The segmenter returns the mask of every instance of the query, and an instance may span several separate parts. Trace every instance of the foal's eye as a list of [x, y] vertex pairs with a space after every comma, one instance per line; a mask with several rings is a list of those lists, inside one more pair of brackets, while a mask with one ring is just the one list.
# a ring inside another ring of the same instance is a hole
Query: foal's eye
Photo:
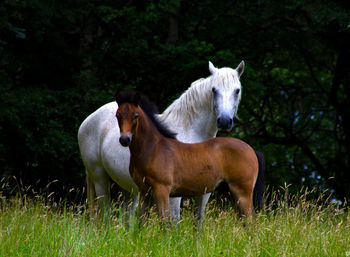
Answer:
[[234, 93], [236, 96], [240, 93], [240, 89], [236, 89], [235, 88]]
[[135, 125], [136, 125], [139, 115], [138, 113], [135, 113], [132, 120], [132, 124]]
[[213, 94], [216, 94], [217, 92], [216, 88], [213, 87], [212, 90]]

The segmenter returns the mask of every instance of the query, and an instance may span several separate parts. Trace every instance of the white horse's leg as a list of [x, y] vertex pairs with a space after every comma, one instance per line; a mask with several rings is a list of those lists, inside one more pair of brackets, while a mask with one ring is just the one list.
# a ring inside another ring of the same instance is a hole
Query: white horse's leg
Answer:
[[94, 171], [88, 173], [87, 176], [89, 180], [89, 183], [93, 184], [93, 189], [89, 190], [91, 192], [90, 194], [92, 197], [92, 191], [94, 188], [95, 194], [95, 199], [94, 199], [97, 203], [98, 212], [102, 212], [100, 214], [104, 214], [108, 211], [110, 203], [110, 179], [108, 175], [102, 167], [95, 167]]
[[119, 190], [121, 192], [120, 203], [120, 214], [122, 218], [124, 224], [128, 225], [130, 229], [134, 227], [134, 225], [135, 215], [139, 199], [138, 194], [135, 194], [131, 193], [120, 187]]
[[122, 207], [121, 211], [122, 211], [123, 222], [125, 222], [131, 228], [133, 228], [134, 224], [135, 215], [137, 207], [139, 200], [138, 194], [132, 194], [128, 192], [123, 194], [123, 200]]
[[199, 226], [201, 226], [202, 223], [205, 215], [205, 211], [206, 205], [208, 201], [211, 194], [212, 193], [208, 193], [194, 198], [195, 200], [195, 204], [197, 208], [196, 207], [197, 214], [196, 212]]
[[173, 220], [178, 221], [180, 220], [180, 211], [181, 197], [170, 197], [169, 202], [169, 207], [170, 215]]
[[129, 212], [129, 216], [133, 218], [135, 215], [136, 210], [138, 203], [139, 199], [138, 195], [132, 195], [132, 203], [130, 204], [128, 212]]
[[91, 215], [95, 210], [95, 204], [96, 194], [95, 187], [93, 183], [88, 174], [88, 172], [86, 172], [86, 176], [87, 190], [88, 210], [89, 209]]
[[121, 191], [122, 197], [120, 198], [123, 214], [122, 212], [123, 216], [126, 212], [129, 216], [133, 215], [137, 206], [138, 200], [138, 194], [133, 194], [122, 188], [119, 188], [120, 193]]

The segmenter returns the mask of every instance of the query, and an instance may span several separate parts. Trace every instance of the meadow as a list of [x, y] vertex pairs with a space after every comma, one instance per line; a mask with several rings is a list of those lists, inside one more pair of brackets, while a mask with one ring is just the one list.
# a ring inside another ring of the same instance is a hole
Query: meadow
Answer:
[[230, 207], [222, 208], [220, 203], [211, 201], [207, 208], [206, 217], [202, 229], [197, 230], [193, 224], [194, 216], [190, 206], [185, 205], [182, 215], [182, 221], [177, 225], [172, 225], [161, 223], [154, 212], [141, 224], [137, 224], [132, 227], [127, 226], [120, 213], [118, 200], [113, 203], [113, 210], [108, 219], [102, 220], [89, 217], [85, 203], [76, 205], [67, 203], [63, 200], [59, 201], [53, 199], [52, 194], [29, 196], [22, 193], [14, 197], [6, 197], [0, 192], [0, 256], [144, 256], [279, 256], [350, 256], [350, 218], [348, 209], [330, 201], [323, 194], [316, 199], [310, 197], [313, 191], [303, 190], [297, 195], [289, 195], [287, 188], [278, 189], [268, 197], [269, 201], [261, 212], [255, 215], [251, 222], [243, 221], [239, 219], [236, 211]]

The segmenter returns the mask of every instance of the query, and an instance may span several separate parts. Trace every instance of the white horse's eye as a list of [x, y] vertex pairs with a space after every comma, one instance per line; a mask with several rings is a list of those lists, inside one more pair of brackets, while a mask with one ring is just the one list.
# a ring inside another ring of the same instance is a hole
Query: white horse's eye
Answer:
[[213, 87], [212, 90], [212, 91], [215, 95], [217, 92], [216, 88]]
[[240, 92], [240, 89], [239, 88], [234, 90], [234, 94], [237, 96]]

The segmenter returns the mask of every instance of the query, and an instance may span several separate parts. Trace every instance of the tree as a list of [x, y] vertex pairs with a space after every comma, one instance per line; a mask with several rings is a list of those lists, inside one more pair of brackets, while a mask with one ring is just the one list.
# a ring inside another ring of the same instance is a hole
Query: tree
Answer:
[[348, 18], [350, 14], [345, 2], [337, 1], [296, 1], [287, 3], [268, 0], [236, 2], [224, 1], [179, 1], [103, 1], [80, 0], [65, 2], [59, 1], [3, 1], [0, 5], [0, 93], [1, 102], [0, 123], [0, 155], [1, 174], [21, 177], [24, 183], [32, 184], [40, 178], [43, 186], [57, 177], [61, 186], [75, 187], [84, 185], [84, 171], [79, 155], [76, 137], [76, 131], [85, 117], [101, 105], [112, 100], [116, 91], [128, 88], [135, 88], [144, 92], [163, 109], [196, 79], [208, 76], [208, 59], [218, 66], [236, 67], [241, 60], [245, 60], [246, 68], [242, 80], [243, 92], [242, 101], [232, 136], [239, 137], [265, 153], [267, 164], [267, 184], [277, 187], [286, 183], [293, 185], [292, 190], [299, 190], [300, 186], [316, 187], [322, 191], [328, 187], [339, 199], [350, 198], [349, 181], [350, 136], [349, 121], [349, 47], [350, 43]]

